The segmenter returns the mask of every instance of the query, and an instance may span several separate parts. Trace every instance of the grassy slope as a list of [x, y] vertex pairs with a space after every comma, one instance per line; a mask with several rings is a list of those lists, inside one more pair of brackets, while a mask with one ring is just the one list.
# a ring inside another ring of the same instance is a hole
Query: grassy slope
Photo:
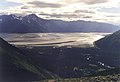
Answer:
[[23, 52], [22, 54], [22, 51], [15, 47], [11, 45], [6, 42], [1, 38], [0, 39], [0, 68], [1, 66], [0, 70], [2, 71], [1, 75], [2, 74], [0, 79], [3, 80], [37, 80], [50, 78], [54, 78], [58, 77], [54, 74], [52, 74], [52, 73], [42, 69], [42, 68], [36, 66], [32, 63], [31, 62], [29, 58], [28, 60], [27, 56], [26, 58]]

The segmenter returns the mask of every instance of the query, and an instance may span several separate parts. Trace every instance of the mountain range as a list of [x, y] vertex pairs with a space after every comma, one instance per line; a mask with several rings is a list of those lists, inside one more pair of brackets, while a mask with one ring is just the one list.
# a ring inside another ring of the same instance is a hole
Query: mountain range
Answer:
[[15, 15], [11, 14], [12, 15], [1, 15], [0, 18], [0, 33], [38, 33], [55, 32], [113, 32], [119, 29], [120, 29], [120, 27], [119, 26], [111, 25], [113, 24], [103, 23], [98, 22], [86, 21], [81, 20], [75, 21], [70, 21], [54, 20], [53, 19], [49, 20], [43, 19], [34, 14], [31, 14], [23, 17], [19, 16], [19, 17]]

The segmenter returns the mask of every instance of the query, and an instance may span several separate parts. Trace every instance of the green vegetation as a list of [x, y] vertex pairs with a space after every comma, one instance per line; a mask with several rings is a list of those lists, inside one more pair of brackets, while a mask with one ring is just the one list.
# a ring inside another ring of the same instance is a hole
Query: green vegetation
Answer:
[[15, 64], [19, 66], [20, 66], [20, 68], [26, 69], [33, 73], [38, 74], [40, 74], [39, 70], [33, 65], [32, 64], [27, 62], [28, 61], [22, 60], [15, 60]]
[[120, 74], [120, 68], [115, 68], [113, 69], [105, 70], [99, 71], [96, 73], [90, 76], [102, 76], [111, 75], [115, 75]]
[[50, 80], [36, 81], [33, 82], [119, 82], [120, 80], [120, 74], [116, 74], [118, 75], [112, 75], [102, 76], [88, 77], [74, 78], [58, 79], [54, 80], [56, 79]]

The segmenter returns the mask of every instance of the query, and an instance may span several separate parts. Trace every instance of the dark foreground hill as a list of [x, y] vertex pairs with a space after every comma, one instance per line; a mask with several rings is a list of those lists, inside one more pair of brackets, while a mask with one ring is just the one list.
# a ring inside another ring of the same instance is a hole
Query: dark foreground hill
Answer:
[[31, 15], [28, 15], [24, 17], [18, 17], [14, 15], [1, 15], [0, 18], [0, 33], [37, 33], [54, 32], [113, 32], [119, 29], [120, 27], [110, 24], [106, 23], [95, 22], [89, 21], [77, 20], [79, 21], [70, 21], [54, 20], [48, 20], [40, 18], [34, 14], [29, 14]]
[[[100, 50], [102, 50], [100, 51], [106, 53], [106, 57], [109, 58], [105, 60], [109, 61], [108, 60], [112, 61], [110, 60], [115, 59], [113, 62], [116, 64], [117, 64], [118, 67], [120, 67], [120, 30], [116, 32], [114, 32], [114, 33], [107, 36], [99, 40], [94, 43], [97, 49], [98, 48]], [[112, 59], [110, 59], [109, 60], [110, 55]]]
[[[99, 49], [105, 50], [110, 52], [114, 52], [118, 53], [119, 52], [120, 54], [120, 30], [116, 32], [101, 39], [95, 42], [96, 47], [101, 48]], [[120, 57], [120, 56], [119, 55], [119, 57]]]
[[28, 81], [32, 80], [36, 81], [34, 80], [48, 79], [57, 77], [56, 75], [51, 73], [52, 72], [46, 71], [46, 70], [36, 66], [36, 65], [32, 63], [30, 59], [26, 57], [22, 51], [15, 47], [9, 44], [1, 38], [0, 39], [0, 82], [7, 81]]

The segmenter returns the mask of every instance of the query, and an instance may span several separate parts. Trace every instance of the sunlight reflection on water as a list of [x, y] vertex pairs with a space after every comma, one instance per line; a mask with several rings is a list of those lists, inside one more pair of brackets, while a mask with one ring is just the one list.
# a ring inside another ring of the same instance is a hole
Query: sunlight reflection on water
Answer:
[[76, 46], [81, 47], [79, 46], [84, 47], [88, 46], [92, 47], [93, 46], [93, 42], [99, 39], [105, 37], [103, 36], [110, 34], [108, 33], [28, 33], [24, 34], [0, 34], [0, 37], [4, 38], [7, 41], [12, 44], [17, 45], [22, 45], [37, 46]]

